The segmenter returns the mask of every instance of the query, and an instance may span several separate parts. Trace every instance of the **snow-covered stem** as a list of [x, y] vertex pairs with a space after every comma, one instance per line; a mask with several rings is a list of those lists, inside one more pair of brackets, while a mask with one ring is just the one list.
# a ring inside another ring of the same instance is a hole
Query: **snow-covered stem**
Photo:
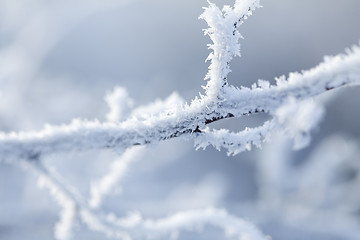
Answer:
[[69, 190], [68, 188], [61, 184], [56, 176], [58, 175], [53, 172], [51, 172], [47, 169], [39, 162], [33, 162], [30, 166], [39, 176], [39, 187], [48, 189], [51, 195], [55, 198], [57, 202], [62, 208], [59, 222], [55, 226], [55, 230], [54, 234], [56, 239], [63, 240], [72, 238], [74, 225], [77, 219], [77, 207], [78, 197], [75, 197], [74, 193]]
[[264, 240], [269, 239], [257, 229], [255, 225], [230, 214], [225, 209], [207, 208], [204, 209], [197, 209], [178, 212], [164, 218], [155, 220], [149, 219], [143, 219], [139, 213], [134, 213], [129, 216], [127, 220], [123, 219], [116, 219], [115, 216], [109, 216], [108, 220], [115, 225], [123, 227], [127, 225], [128, 231], [133, 232], [132, 236], [137, 239], [158, 239], [162, 237], [167, 236], [172, 239], [176, 239], [180, 231], [199, 231], [206, 225], [210, 225], [224, 230], [226, 238], [242, 240]]
[[185, 106], [174, 111], [162, 113], [143, 119], [132, 118], [119, 123], [102, 123], [98, 121], [90, 121], [74, 120], [70, 125], [54, 126], [46, 126], [43, 130], [36, 132], [0, 133], [0, 143], [1, 161], [16, 159], [34, 159], [42, 155], [59, 152], [78, 151], [93, 149], [112, 149], [121, 151], [133, 145], [141, 145], [158, 142], [167, 139], [184, 135], [191, 136], [200, 136], [206, 124], [226, 118], [246, 115], [259, 112], [267, 112], [272, 114], [291, 97], [297, 100], [302, 100], [314, 97], [335, 88], [360, 84], [360, 48], [356, 46], [345, 54], [341, 54], [334, 57], [327, 57], [324, 62], [312, 69], [299, 73], [290, 73], [288, 80], [284, 77], [277, 78], [277, 86], [270, 86], [263, 82], [259, 82], [260, 87], [248, 88], [236, 88], [231, 86], [224, 88], [223, 100], [216, 102], [211, 105], [205, 105], [204, 100], [198, 99], [194, 100], [190, 106]]
[[208, 46], [212, 51], [206, 60], [211, 62], [205, 80], [208, 80], [207, 85], [204, 87], [206, 91], [207, 100], [214, 100], [223, 98], [221, 91], [227, 84], [227, 76], [231, 71], [229, 65], [234, 56], [240, 56], [240, 47], [239, 38], [242, 38], [241, 34], [237, 31], [237, 27], [242, 23], [244, 19], [251, 15], [253, 10], [260, 7], [259, 0], [244, 0], [240, 1], [236, 1], [234, 7], [226, 6], [221, 10], [213, 3], [209, 2], [209, 7], [205, 9], [204, 13], [200, 17], [200, 19], [204, 19], [210, 28], [205, 29], [204, 34], [209, 36], [212, 41]]
[[250, 114], [256, 111], [272, 112], [291, 97], [297, 100], [303, 100], [317, 96], [327, 91], [344, 86], [360, 85], [360, 46], [355, 46], [351, 49], [347, 49], [345, 54], [340, 54], [333, 57], [325, 57], [323, 62], [312, 69], [301, 72], [290, 73], [288, 79], [284, 76], [276, 78], [277, 86], [271, 86], [267, 81], [259, 81], [258, 86], [255, 83], [251, 89], [242, 87], [241, 89], [230, 87], [225, 89], [227, 99], [219, 104], [220, 109], [228, 110], [234, 113], [234, 108], [238, 109], [238, 113], [235, 112], [236, 117], [242, 115], [247, 109]]
[[261, 143], [266, 139], [269, 138], [269, 134], [276, 126], [275, 121], [266, 121], [262, 126], [255, 128], [247, 128], [244, 130], [237, 133], [230, 133], [228, 129], [214, 130], [212, 131], [208, 128], [202, 131], [205, 133], [195, 137], [195, 145], [198, 149], [202, 148], [204, 149], [210, 145], [214, 146], [219, 151], [223, 148], [228, 150], [228, 155], [235, 155], [243, 151], [247, 150], [251, 150], [252, 145], [253, 145], [259, 148], [261, 147]]
[[64, 182], [57, 173], [44, 166], [40, 160], [24, 164], [39, 176], [39, 183], [40, 187], [47, 188], [52, 196], [56, 199], [57, 202], [62, 208], [61, 216], [59, 221], [55, 226], [55, 238], [61, 240], [71, 239], [73, 235], [73, 229], [77, 220], [79, 220], [83, 223], [88, 226], [88, 228], [94, 231], [100, 232], [109, 237], [127, 240], [131, 239], [127, 232], [122, 229], [113, 227], [106, 223], [104, 214], [98, 212], [94, 212], [88, 205], [86, 200], [78, 193]]
[[55, 172], [50, 170], [39, 161], [25, 165], [39, 175], [39, 182], [40, 186], [48, 189], [63, 209], [59, 223], [55, 227], [55, 237], [60, 240], [72, 238], [72, 233], [77, 219], [89, 227], [89, 229], [102, 233], [108, 237], [113, 238], [126, 240], [137, 239], [151, 239], [158, 237], [169, 236], [174, 240], [180, 231], [186, 230], [191, 231], [196, 231], [201, 229], [206, 225], [211, 225], [223, 229], [227, 238], [235, 238], [241, 240], [263, 240], [267, 239], [253, 224], [230, 214], [223, 209], [210, 208], [189, 210], [175, 213], [167, 217], [160, 219], [145, 219], [138, 213], [131, 213], [123, 218], [119, 218], [112, 213], [106, 214], [93, 210], [82, 197], [62, 180]]
[[[199, 149], [211, 145], [218, 149], [226, 148], [229, 154], [236, 154], [249, 148], [253, 145], [260, 147], [262, 142], [276, 129], [287, 131], [294, 138], [306, 134], [318, 123], [322, 115], [320, 111], [309, 123], [288, 130], [294, 122], [289, 121], [289, 114], [299, 119], [309, 119], [310, 114], [321, 109], [305, 101], [330, 90], [344, 86], [360, 85], [360, 47], [356, 46], [345, 54], [325, 58], [324, 62], [312, 69], [298, 73], [291, 73], [287, 79], [283, 76], [276, 79], [277, 84], [272, 86], [266, 81], [260, 81], [251, 88], [228, 86], [227, 77], [230, 71], [229, 65], [234, 56], [240, 56], [240, 45], [238, 41], [241, 36], [236, 28], [259, 6], [259, 0], [236, 0], [234, 7], [226, 6], [221, 10], [211, 2], [200, 17], [208, 23], [209, 27], [205, 32], [213, 42], [208, 46], [212, 51], [207, 59], [211, 61], [206, 78], [205, 95], [194, 99], [190, 105], [176, 105], [183, 100], [175, 93], [164, 101], [155, 102], [152, 106], [141, 107], [129, 112], [134, 104], [123, 88], [115, 88], [114, 92], [107, 95], [106, 100], [111, 110], [105, 122], [81, 120], [73, 120], [69, 125], [53, 126], [46, 126], [43, 130], [34, 132], [0, 133], [0, 161], [25, 163], [31, 166], [41, 177], [43, 186], [47, 188], [63, 208], [61, 219], [56, 231], [56, 239], [67, 239], [71, 237], [71, 231], [77, 217], [91, 229], [101, 232], [108, 236], [127, 240], [134, 236], [143, 239], [150, 236], [167, 235], [175, 237], [178, 231], [196, 226], [201, 227], [207, 223], [224, 229], [227, 236], [242, 239], [260, 240], [265, 238], [253, 225], [237, 218], [220, 209], [193, 210], [179, 213], [160, 220], [145, 220], [137, 213], [120, 219], [113, 215], [105, 215], [93, 209], [101, 203], [102, 197], [121, 179], [129, 163], [135, 161], [134, 156], [125, 157], [125, 161], [115, 162], [117, 166], [94, 187], [90, 204], [47, 169], [40, 160], [46, 155], [64, 152], [109, 149], [120, 152], [137, 145], [146, 145], [177, 137], [192, 138]], [[226, 130], [210, 130], [207, 125], [213, 122], [232, 117], [238, 117], [265, 111], [274, 118], [257, 128], [247, 129], [238, 133], [231, 133]], [[295, 110], [302, 102], [308, 111]], [[304, 146], [304, 141], [300, 141], [300, 145]], [[123, 120], [126, 113], [128, 118]]]

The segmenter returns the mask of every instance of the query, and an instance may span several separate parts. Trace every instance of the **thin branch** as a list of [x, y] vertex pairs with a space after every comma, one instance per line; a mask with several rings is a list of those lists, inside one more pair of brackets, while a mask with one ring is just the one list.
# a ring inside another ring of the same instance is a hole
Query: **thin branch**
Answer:
[[[315, 68], [299, 73], [291, 73], [288, 79], [281, 77], [277, 79], [277, 86], [271, 86], [267, 81], [261, 81], [251, 89], [228, 86], [227, 77], [230, 71], [229, 65], [233, 57], [240, 55], [240, 45], [238, 41], [241, 37], [236, 28], [259, 6], [259, 0], [236, 0], [234, 7], [225, 6], [222, 11], [212, 2], [200, 17], [208, 23], [209, 27], [205, 32], [213, 42], [209, 47], [212, 51], [207, 59], [211, 61], [208, 73], [205, 78], [208, 82], [204, 88], [206, 95], [196, 99], [189, 105], [178, 107], [169, 106], [180, 99], [176, 94], [157, 105], [166, 110], [139, 117], [136, 112], [123, 122], [107, 122], [74, 120], [70, 125], [46, 126], [43, 130], [36, 132], [0, 133], [0, 161], [15, 162], [26, 162], [41, 176], [43, 185], [47, 187], [63, 208], [61, 220], [57, 228], [57, 239], [68, 239], [71, 235], [71, 230], [77, 217], [91, 229], [102, 233], [107, 236], [120, 238], [126, 240], [133, 236], [142, 236], [176, 235], [177, 231], [207, 224], [223, 228], [228, 236], [242, 239], [265, 240], [264, 236], [251, 224], [235, 217], [223, 210], [215, 209], [195, 210], [178, 213], [172, 216], [158, 220], [144, 219], [139, 215], [131, 216], [119, 219], [113, 215], [106, 215], [91, 208], [86, 201], [45, 167], [40, 160], [45, 154], [54, 154], [59, 152], [84, 151], [92, 149], [110, 149], [120, 152], [134, 145], [144, 145], [178, 137], [193, 138], [198, 148], [212, 145], [217, 148], [226, 148], [229, 154], [235, 154], [254, 145], [259, 147], [274, 129], [284, 127], [280, 124], [286, 124], [288, 115], [284, 114], [284, 121], [279, 121], [278, 112], [293, 98], [295, 105], [300, 101], [311, 98], [335, 88], [360, 84], [360, 47], [355, 47], [344, 54], [329, 58]], [[266, 111], [274, 118], [262, 126], [237, 133], [231, 133], [226, 130], [211, 130], [205, 125], [224, 119], [257, 113]], [[135, 160], [129, 158], [126, 162], [119, 163], [116, 170], [107, 175], [93, 191], [92, 207], [96, 207], [115, 182], [121, 180], [128, 163]], [[106, 98], [112, 111], [108, 116], [108, 121], [118, 121], [122, 113], [127, 112], [133, 106], [123, 89], [118, 88]], [[295, 130], [308, 131], [314, 126], [310, 125]], [[120, 99], [124, 106], [118, 106]]]
[[48, 126], [38, 132], [0, 133], [0, 150], [1, 154], [0, 161], [16, 159], [35, 159], [41, 155], [60, 152], [81, 151], [92, 149], [113, 149], [120, 152], [133, 145], [141, 145], [158, 142], [175, 137], [190, 135], [201, 130], [209, 123], [231, 117], [239, 117], [261, 111], [272, 113], [291, 97], [300, 100], [314, 97], [332, 89], [360, 84], [360, 47], [355, 47], [345, 55], [343, 54], [327, 59], [323, 63], [316, 67], [302, 73], [291, 73], [287, 81], [283, 76], [277, 79], [278, 85], [265, 88], [258, 87], [253, 89], [229, 87], [224, 88], [224, 100], [216, 102], [207, 101], [206, 98], [194, 100], [190, 106], [186, 106], [172, 113], [164, 113], [143, 120], [131, 119], [118, 123], [101, 123], [97, 121], [85, 121], [75, 120], [70, 125], [54, 126]]

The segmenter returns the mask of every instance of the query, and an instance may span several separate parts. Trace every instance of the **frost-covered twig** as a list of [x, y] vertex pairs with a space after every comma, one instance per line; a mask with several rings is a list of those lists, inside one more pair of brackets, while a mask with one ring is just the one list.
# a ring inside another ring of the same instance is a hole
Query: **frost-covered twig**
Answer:
[[117, 219], [113, 216], [109, 216], [109, 221], [116, 225], [121, 226], [127, 225], [128, 229], [134, 233], [135, 238], [144, 239], [142, 238], [157, 239], [163, 236], [168, 236], [175, 240], [180, 232], [185, 230], [190, 231], [199, 231], [206, 225], [211, 225], [215, 227], [223, 229], [227, 238], [242, 240], [266, 240], [267, 238], [251, 223], [236, 217], [228, 213], [223, 209], [207, 208], [205, 209], [189, 210], [176, 213], [162, 219], [155, 220], [149, 219], [143, 219], [140, 214], [136, 214], [130, 215], [127, 222]]
[[158, 142], [167, 139], [184, 135], [193, 136], [204, 134], [201, 130], [209, 123], [230, 117], [239, 117], [258, 112], [268, 112], [272, 114], [291, 97], [296, 100], [302, 100], [316, 96], [329, 90], [343, 86], [360, 85], [360, 47], [355, 47], [346, 54], [329, 57], [320, 65], [310, 70], [291, 74], [287, 80], [283, 77], [278, 78], [276, 87], [260, 81], [259, 86], [252, 89], [229, 87], [224, 88], [223, 100], [205, 106], [202, 99], [195, 99], [190, 106], [185, 106], [169, 113], [165, 112], [143, 119], [131, 118], [123, 122], [117, 123], [101, 123], [97, 121], [88, 121], [74, 120], [70, 125], [56, 126], [48, 126], [39, 132], [35, 132], [0, 134], [0, 143], [1, 161], [20, 158], [31, 159], [41, 155], [59, 152], [78, 151], [93, 149], [112, 149], [121, 151], [131, 146]]
[[[252, 89], [243, 87], [239, 89], [233, 87], [225, 88], [225, 92], [226, 99], [219, 104], [219, 108], [225, 112], [230, 112], [239, 117], [246, 112], [251, 113], [260, 111], [271, 113], [284, 103], [291, 97], [297, 100], [302, 100], [311, 98], [319, 95], [327, 91], [344, 86], [360, 85], [360, 46], [355, 46], [351, 49], [347, 49], [345, 54], [341, 54], [331, 57], [325, 57], [324, 62], [313, 68], [299, 73], [290, 73], [288, 79], [284, 76], [276, 78], [277, 86], [271, 86], [267, 81], [259, 80], [258, 83], [253, 85]], [[234, 109], [238, 109], [237, 113]]]
[[206, 225], [211, 225], [223, 229], [227, 238], [235, 238], [241, 240], [264, 240], [267, 238], [253, 224], [230, 214], [222, 209], [210, 208], [190, 210], [176, 213], [161, 219], [145, 219], [138, 213], [133, 213], [120, 219], [112, 213], [106, 214], [93, 210], [79, 194], [74, 191], [60, 179], [56, 176], [57, 174], [51, 171], [39, 162], [28, 165], [40, 176], [39, 183], [42, 187], [48, 188], [51, 193], [63, 209], [61, 214], [61, 218], [55, 229], [55, 235], [56, 239], [70, 239], [73, 234], [73, 230], [76, 220], [78, 219], [94, 231], [100, 232], [104, 234], [108, 237], [125, 240], [136, 239], [151, 239], [169, 235], [173, 240], [178, 236], [179, 232], [184, 230], [191, 231], [199, 231]]
[[241, 1], [236, 1], [234, 7], [224, 6], [222, 11], [214, 4], [209, 2], [209, 7], [205, 9], [204, 13], [199, 17], [206, 21], [209, 27], [203, 32], [209, 36], [213, 43], [207, 46], [212, 50], [206, 61], [210, 60], [211, 62], [208, 72], [204, 80], [209, 80], [204, 88], [206, 89], [207, 100], [216, 100], [216, 98], [222, 98], [221, 91], [227, 84], [227, 75], [231, 72], [229, 65], [233, 57], [240, 56], [240, 47], [239, 40], [242, 36], [237, 30], [237, 28], [243, 21], [246, 17], [251, 15], [253, 10], [260, 7], [259, 0], [245, 0]]
[[48, 189], [51, 194], [62, 208], [60, 220], [55, 227], [55, 238], [61, 240], [71, 239], [73, 235], [73, 229], [77, 220], [79, 220], [89, 227], [88, 228], [94, 231], [100, 232], [109, 237], [127, 240], [131, 239], [127, 231], [123, 229], [114, 229], [113, 227], [106, 223], [104, 215], [98, 212], [95, 212], [90, 208], [85, 200], [82, 196], [64, 182], [56, 172], [50, 170], [38, 160], [38, 161], [25, 164], [26, 167], [30, 167], [35, 173], [39, 175], [39, 186]]
[[[46, 126], [43, 130], [34, 132], [0, 133], [0, 161], [15, 162], [28, 162], [42, 176], [43, 182], [64, 209], [56, 234], [58, 239], [66, 239], [70, 237], [71, 230], [77, 217], [91, 229], [101, 232], [108, 236], [129, 239], [133, 236], [138, 237], [166, 234], [174, 236], [179, 231], [194, 225], [201, 226], [206, 223], [223, 228], [228, 236], [240, 239], [264, 239], [263, 235], [251, 224], [230, 215], [224, 210], [211, 209], [188, 211], [176, 214], [167, 218], [158, 220], [145, 220], [139, 215], [132, 215], [127, 218], [118, 218], [113, 215], [106, 215], [98, 212], [89, 206], [87, 201], [73, 192], [42, 165], [40, 159], [46, 155], [60, 152], [83, 151], [91, 149], [110, 149], [120, 152], [136, 145], [145, 145], [180, 136], [194, 139], [197, 146], [204, 148], [209, 145], [226, 148], [229, 154], [236, 154], [249, 148], [251, 145], [260, 146], [273, 130], [282, 130], [295, 139], [303, 135], [308, 136], [308, 132], [321, 120], [321, 110], [313, 105], [306, 105], [305, 111], [296, 109], [302, 104], [308, 104], [307, 100], [332, 89], [343, 86], [360, 85], [360, 48], [357, 46], [343, 54], [327, 58], [319, 66], [301, 73], [291, 73], [288, 78], [278, 77], [276, 86], [272, 86], [266, 81], [260, 81], [251, 88], [228, 86], [227, 77], [230, 71], [229, 64], [233, 57], [240, 55], [240, 46], [238, 41], [241, 36], [236, 29], [259, 5], [259, 0], [236, 0], [233, 7], [226, 6], [221, 10], [211, 2], [200, 17], [208, 23], [209, 27], [205, 32], [213, 42], [208, 46], [212, 51], [207, 59], [211, 61], [208, 73], [205, 78], [208, 82], [205, 87], [205, 95], [194, 99], [190, 105], [179, 106], [173, 103], [181, 99], [175, 94], [170, 96], [167, 100], [156, 105], [156, 110], [149, 112], [148, 107], [135, 109], [126, 120], [122, 121], [125, 112], [129, 112], [133, 104], [124, 89], [118, 88], [106, 98], [111, 110], [107, 117], [107, 122], [75, 120], [70, 124], [59, 126]], [[258, 128], [248, 129], [238, 133], [231, 133], [226, 130], [211, 130], [206, 126], [213, 122], [232, 117], [238, 117], [264, 111], [274, 118]], [[116, 168], [102, 179], [97, 187], [93, 187], [93, 195], [90, 201], [92, 207], [98, 206], [102, 198], [117, 181], [121, 179], [128, 164], [135, 159], [128, 158], [126, 162], [119, 162]], [[299, 119], [305, 119], [309, 122], [304, 125], [297, 125]], [[302, 146], [307, 142], [302, 139], [298, 145]]]
[[214, 130], [212, 131], [208, 128], [202, 131], [206, 134], [201, 134], [195, 138], [195, 145], [198, 149], [202, 148], [205, 149], [209, 145], [214, 146], [219, 152], [222, 147], [228, 150], [228, 155], [235, 155], [241, 152], [246, 150], [250, 150], [252, 145], [255, 145], [256, 147], [260, 147], [263, 140], [267, 138], [272, 129], [276, 127], [275, 121], [268, 121], [263, 125], [256, 128], [247, 128], [243, 131], [236, 133], [230, 133], [228, 129]]
[[77, 206], [75, 196], [71, 196], [71, 193], [67, 190], [70, 190], [65, 188], [56, 180], [54, 172], [50, 174], [48, 170], [38, 162], [31, 166], [38, 172], [39, 176], [39, 187], [43, 188], [47, 188], [51, 194], [62, 208], [59, 222], [55, 226], [55, 232], [54, 234], [56, 239], [64, 240], [69, 239], [73, 236], [73, 230], [77, 217]]
[[[234, 8], [226, 7], [221, 12], [213, 3], [207, 8], [202, 16], [210, 26], [206, 33], [210, 35], [213, 43], [210, 47], [214, 51], [209, 57], [211, 62], [208, 75], [207, 95], [193, 101], [190, 106], [186, 106], [143, 119], [133, 117], [121, 123], [102, 123], [98, 121], [88, 121], [74, 120], [70, 125], [56, 126], [48, 126], [38, 132], [0, 133], [0, 150], [1, 154], [0, 161], [23, 158], [31, 160], [41, 155], [58, 152], [79, 151], [91, 149], [113, 149], [121, 151], [131, 146], [148, 144], [183, 135], [201, 136], [207, 133], [202, 131], [206, 124], [229, 117], [237, 117], [258, 112], [268, 112], [272, 114], [291, 97], [297, 100], [301, 100], [313, 97], [331, 89], [347, 85], [360, 84], [360, 47], [355, 47], [344, 54], [326, 58], [324, 62], [315, 68], [299, 73], [292, 73], [287, 80], [283, 77], [277, 78], [277, 86], [270, 86], [266, 81], [260, 81], [257, 88], [255, 84], [253, 89], [245, 88], [238, 89], [221, 83], [230, 71], [228, 65], [232, 57], [239, 54], [238, 33], [232, 34], [237, 24], [231, 23], [251, 14], [251, 10], [259, 6], [259, 2], [255, 0], [250, 1], [236, 1]], [[214, 97], [219, 97], [219, 89], [223, 90], [220, 99]]]

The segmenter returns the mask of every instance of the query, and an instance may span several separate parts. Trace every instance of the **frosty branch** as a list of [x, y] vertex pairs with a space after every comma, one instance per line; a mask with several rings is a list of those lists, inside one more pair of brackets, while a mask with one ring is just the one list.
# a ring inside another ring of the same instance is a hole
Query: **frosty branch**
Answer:
[[[225, 6], [221, 12], [212, 2], [201, 16], [208, 23], [209, 27], [205, 32], [211, 39], [213, 43], [209, 47], [212, 51], [207, 59], [211, 61], [206, 77], [208, 81], [205, 87], [206, 95], [194, 99], [190, 105], [186, 105], [142, 119], [131, 117], [123, 122], [113, 123], [101, 123], [97, 121], [88, 121], [74, 120], [70, 125], [56, 126], [47, 126], [40, 132], [0, 133], [0, 144], [1, 160], [6, 161], [13, 159], [35, 159], [43, 155], [51, 153], [71, 151], [81, 151], [89, 149], [115, 149], [121, 151], [133, 145], [141, 145], [158, 142], [167, 139], [182, 136], [205, 139], [208, 131], [203, 131], [206, 125], [212, 122], [231, 117], [238, 117], [259, 112], [266, 112], [273, 115], [280, 106], [287, 102], [290, 96], [298, 101], [311, 98], [331, 89], [358, 84], [360, 83], [360, 47], [355, 47], [346, 54], [328, 58], [317, 67], [301, 73], [291, 73], [287, 80], [283, 76], [277, 79], [277, 86], [271, 86], [265, 81], [260, 81], [250, 89], [242, 87], [238, 88], [226, 85], [226, 79], [229, 72], [229, 63], [233, 57], [240, 54], [240, 45], [237, 40], [242, 36], [237, 31], [236, 27], [259, 6], [259, 1], [236, 1], [234, 7]], [[259, 140], [249, 138], [245, 141], [238, 141], [237, 145], [241, 150], [247, 144]], [[228, 148], [229, 143], [222, 146]], [[213, 145], [217, 143], [209, 142]]]
[[[196, 99], [189, 105], [178, 107], [167, 112], [162, 112], [154, 116], [150, 116], [145, 119], [138, 118], [134, 116], [122, 122], [114, 123], [101, 123], [97, 121], [88, 121], [74, 120], [70, 125], [56, 126], [47, 126], [40, 132], [1, 133], [0, 142], [1, 160], [5, 161], [13, 159], [33, 159], [45, 154], [69, 151], [79, 151], [91, 149], [113, 149], [120, 151], [134, 145], [142, 145], [157, 142], [174, 137], [185, 136], [193, 138], [204, 137], [207, 133], [203, 130], [207, 124], [229, 117], [238, 117], [259, 112], [265, 112], [275, 115], [277, 109], [287, 102], [291, 97], [299, 101], [311, 98], [329, 90], [345, 86], [358, 85], [360, 81], [360, 47], [355, 47], [346, 54], [328, 58], [318, 66], [302, 73], [292, 73], [287, 80], [283, 77], [277, 78], [277, 86], [270, 86], [268, 82], [259, 81], [258, 86], [254, 85], [252, 89], [246, 88], [236, 88], [232, 86], [222, 86], [216, 95], [206, 95]], [[214, 94], [211, 87], [214, 82], [210, 80], [207, 89]]]
[[[233, 7], [226, 6], [221, 10], [211, 2], [200, 17], [208, 23], [209, 28], [204, 33], [209, 36], [212, 42], [209, 46], [211, 52], [207, 60], [211, 61], [206, 78], [205, 94], [195, 98], [190, 104], [177, 105], [180, 99], [177, 95], [171, 95], [166, 101], [155, 104], [146, 111], [142, 107], [132, 110], [132, 102], [123, 90], [117, 88], [115, 97], [105, 98], [112, 110], [107, 116], [108, 122], [74, 120], [70, 125], [47, 126], [41, 131], [34, 132], [0, 133], [0, 161], [13, 163], [26, 162], [44, 179], [44, 184], [64, 208], [57, 239], [69, 239], [69, 232], [77, 215], [92, 229], [113, 237], [128, 239], [141, 231], [151, 235], [160, 232], [172, 233], [188, 227], [190, 223], [202, 224], [207, 223], [222, 227], [230, 236], [236, 236], [240, 239], [264, 239], [263, 235], [250, 224], [236, 218], [221, 210], [211, 209], [200, 211], [192, 211], [177, 214], [164, 220], [144, 220], [138, 215], [125, 219], [109, 218], [103, 216], [94, 210], [113, 183], [120, 180], [129, 163], [133, 161], [130, 157], [116, 168], [117, 172], [109, 173], [98, 185], [93, 188], [92, 197], [89, 204], [70, 189], [67, 185], [56, 179], [54, 174], [41, 164], [41, 159], [47, 155], [61, 152], [82, 151], [93, 149], [110, 149], [120, 153], [137, 145], [153, 144], [170, 138], [181, 137], [194, 140], [197, 147], [202, 148], [212, 145], [218, 149], [223, 148], [227, 149], [229, 154], [236, 154], [249, 148], [253, 145], [258, 146], [267, 139], [272, 131], [279, 130], [294, 138], [296, 147], [300, 148], [309, 143], [309, 131], [317, 125], [322, 116], [322, 110], [311, 101], [312, 98], [332, 89], [360, 84], [360, 47], [357, 46], [343, 54], [327, 58], [315, 68], [299, 73], [291, 73], [287, 79], [283, 76], [276, 79], [277, 84], [272, 86], [266, 81], [260, 80], [250, 88], [229, 86], [226, 79], [231, 70], [229, 65], [233, 57], [240, 56], [240, 47], [239, 40], [241, 36], [237, 29], [256, 8], [260, 7], [259, 0], [236, 0]], [[213, 122], [232, 117], [239, 118], [245, 115], [254, 114], [259, 112], [265, 112], [272, 116], [271, 120], [256, 128], [248, 129], [238, 133], [232, 133], [227, 130], [211, 130], [207, 125]], [[125, 120], [120, 119], [120, 114], [129, 113]]]

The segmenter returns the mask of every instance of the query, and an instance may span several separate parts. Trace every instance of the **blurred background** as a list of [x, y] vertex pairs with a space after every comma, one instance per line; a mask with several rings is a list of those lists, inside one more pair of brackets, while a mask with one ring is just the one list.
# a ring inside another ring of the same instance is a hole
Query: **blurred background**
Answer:
[[[125, 87], [137, 106], [165, 98], [175, 91], [189, 103], [201, 90], [208, 65], [204, 61], [209, 53], [206, 45], [210, 40], [201, 32], [207, 25], [198, 18], [206, 1], [123, 0], [91, 1], [0, 0], [0, 130], [4, 132], [38, 130], [46, 124], [67, 124], [74, 118], [104, 120], [109, 108], [103, 98], [117, 86]], [[359, 239], [360, 233], [360, 135], [359, 86], [328, 92], [316, 100], [326, 107], [326, 116], [313, 135], [311, 147], [293, 152], [291, 142], [278, 135], [273, 136], [270, 143], [264, 144], [264, 150], [254, 150], [228, 158], [225, 151], [218, 152], [212, 148], [196, 151], [192, 142], [175, 139], [151, 147], [142, 159], [133, 164], [123, 183], [121, 194], [115, 192], [104, 199], [104, 210], [121, 215], [138, 209], [145, 217], [163, 217], [177, 211], [211, 206], [225, 208], [232, 214], [253, 222], [265, 233], [275, 240], [296, 239], [340, 240]], [[360, 2], [356, 0], [331, 1], [325, 0], [310, 1], [264, 0], [262, 6], [238, 29], [245, 39], [241, 41], [241, 57], [232, 61], [229, 82], [237, 86], [249, 86], [260, 78], [274, 82], [274, 77], [311, 68], [321, 62], [324, 55], [336, 55], [360, 41]], [[60, 208], [46, 190], [38, 189], [36, 176], [12, 165], [0, 164], [0, 239], [54, 239], [53, 228], [59, 217]], [[52, 166], [85, 196], [89, 195], [90, 179], [98, 179], [106, 173], [111, 162], [119, 156], [111, 152], [89, 152], [82, 153], [64, 153], [44, 159], [47, 165]], [[234, 130], [261, 125], [267, 118], [266, 113], [235, 120], [228, 120], [213, 124], [214, 129], [225, 127]], [[201, 233], [180, 233], [180, 239], [222, 239], [222, 232], [207, 228]], [[74, 239], [102, 239], [102, 235], [90, 231], [80, 225]], [[234, 2], [216, 0], [217, 5], [230, 4]]]

